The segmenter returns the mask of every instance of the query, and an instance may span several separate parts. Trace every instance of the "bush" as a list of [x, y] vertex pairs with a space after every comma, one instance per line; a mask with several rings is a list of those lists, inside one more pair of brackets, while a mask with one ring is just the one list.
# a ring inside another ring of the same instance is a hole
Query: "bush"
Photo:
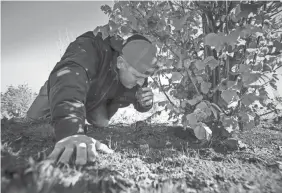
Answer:
[[[106, 5], [100, 7], [109, 17], [109, 23], [103, 26], [99, 26], [94, 30], [94, 34], [100, 33], [104, 39], [109, 35], [115, 35], [125, 38], [136, 33], [144, 35], [158, 47], [158, 58], [160, 69], [153, 78], [152, 87], [157, 88], [167, 96], [168, 100], [162, 104], [169, 113], [171, 120], [175, 119], [174, 124], [180, 123], [185, 127], [192, 127], [201, 139], [210, 139], [212, 131], [225, 129], [230, 135], [236, 128], [242, 130], [254, 127], [256, 114], [251, 107], [256, 101], [263, 106], [267, 106], [266, 101], [269, 97], [266, 88], [278, 89], [276, 83], [278, 79], [277, 70], [282, 67], [281, 59], [282, 53], [281, 18], [282, 2], [238, 2], [212, 1], [208, 2], [188, 1], [116, 1], [112, 8]], [[166, 84], [162, 83], [161, 79], [166, 79]], [[168, 98], [176, 98], [176, 103]]]
[[1, 117], [12, 118], [20, 118], [25, 117], [27, 111], [34, 99], [36, 95], [36, 94], [31, 91], [27, 84], [23, 84], [25, 85], [12, 86], [12, 85], [8, 87], [7, 91], [4, 93], [1, 92]]

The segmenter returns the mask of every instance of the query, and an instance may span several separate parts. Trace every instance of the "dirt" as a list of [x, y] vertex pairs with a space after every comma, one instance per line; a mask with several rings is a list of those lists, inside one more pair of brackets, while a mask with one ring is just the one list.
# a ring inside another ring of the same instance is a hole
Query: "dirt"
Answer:
[[[53, 170], [65, 175], [48, 188], [41, 188], [48, 192], [130, 192], [247, 192], [282, 192], [282, 134], [281, 125], [275, 125], [276, 130], [271, 130], [272, 125], [262, 125], [251, 130], [236, 133], [235, 137], [246, 143], [247, 147], [232, 152], [225, 148], [220, 154], [213, 146], [205, 147], [201, 145], [190, 130], [185, 131], [180, 127], [172, 127], [159, 125], [117, 126], [111, 126], [107, 128], [89, 128], [88, 135], [108, 145], [116, 151], [115, 155], [107, 155], [101, 154], [94, 164], [79, 168], [61, 168], [57, 171], [58, 166], [52, 166], [44, 161], [39, 161], [34, 164], [31, 177], [27, 177], [26, 169], [31, 167], [28, 161], [30, 157], [37, 158], [39, 152], [44, 152], [47, 156], [52, 150], [55, 143], [52, 127], [47, 123], [28, 124], [18, 123], [6, 123], [2, 125], [1, 138], [2, 145], [1, 158], [2, 190], [10, 193], [23, 191], [36, 193], [41, 191], [33, 189], [39, 186], [35, 179], [35, 173], [47, 173], [40, 171], [47, 165]], [[59, 182], [73, 175], [77, 177], [83, 173], [77, 182], [71, 186]], [[58, 179], [49, 175], [47, 179]], [[50, 185], [50, 181], [42, 180], [46, 184]]]

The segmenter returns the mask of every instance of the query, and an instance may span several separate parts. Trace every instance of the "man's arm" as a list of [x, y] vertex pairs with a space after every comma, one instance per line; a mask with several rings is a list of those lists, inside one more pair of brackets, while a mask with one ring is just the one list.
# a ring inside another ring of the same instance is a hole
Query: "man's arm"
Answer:
[[49, 79], [50, 87], [49, 97], [51, 114], [52, 122], [52, 126], [54, 127], [56, 139], [58, 141], [65, 137], [67, 137], [76, 134], [81, 130], [82, 132], [85, 122], [85, 115], [86, 113], [84, 104], [85, 104], [86, 95], [89, 88], [88, 78], [87, 77], [84, 69], [80, 66], [74, 63], [73, 63], [55, 73], [52, 74]]
[[[70, 45], [65, 54], [64, 60], [60, 62], [63, 67], [55, 68], [49, 78], [49, 91], [48, 93], [51, 113], [52, 125], [54, 128], [57, 141], [69, 136], [77, 134], [79, 132], [83, 132], [86, 115], [86, 110], [84, 105], [86, 102], [86, 98], [90, 85], [89, 75], [95, 75], [99, 60], [98, 59], [97, 48], [93, 48], [91, 41], [86, 39], [75, 41]], [[86, 51], [81, 52], [82, 48]], [[90, 57], [87, 52], [92, 54]]]

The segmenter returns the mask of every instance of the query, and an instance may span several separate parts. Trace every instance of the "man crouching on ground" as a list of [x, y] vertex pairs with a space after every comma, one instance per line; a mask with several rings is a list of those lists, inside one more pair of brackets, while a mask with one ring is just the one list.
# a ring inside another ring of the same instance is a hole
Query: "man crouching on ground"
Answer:
[[[75, 150], [76, 154], [75, 164], [82, 165], [94, 161], [97, 154], [97, 150], [107, 153], [112, 153], [114, 152], [105, 145], [92, 138], [87, 136], [85, 130], [85, 119], [95, 127], [106, 127], [110, 119], [119, 109], [133, 104], [136, 110], [140, 112], [146, 112], [152, 108], [153, 104], [153, 94], [151, 89], [147, 87], [148, 82], [147, 78], [153, 74], [157, 69], [156, 48], [149, 40], [142, 36], [137, 34], [129, 37], [125, 43], [119, 38], [110, 36], [103, 40], [100, 32], [96, 36], [90, 31], [80, 36], [73, 42], [68, 47], [61, 59], [56, 65], [50, 74], [49, 79], [41, 89], [39, 94], [28, 111], [27, 116], [32, 119], [36, 119], [42, 117], [50, 115], [52, 125], [54, 129], [57, 142], [54, 149], [48, 157], [51, 159], [61, 163], [69, 163], [69, 162]], [[140, 95], [136, 95], [137, 91], [141, 91]]]

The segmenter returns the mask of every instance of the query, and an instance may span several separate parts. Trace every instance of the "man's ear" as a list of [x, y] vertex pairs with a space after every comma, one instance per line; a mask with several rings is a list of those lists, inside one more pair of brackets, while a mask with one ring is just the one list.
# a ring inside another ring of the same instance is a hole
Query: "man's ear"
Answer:
[[117, 68], [120, 69], [125, 68], [125, 65], [122, 57], [120, 56], [118, 56], [117, 59]]

